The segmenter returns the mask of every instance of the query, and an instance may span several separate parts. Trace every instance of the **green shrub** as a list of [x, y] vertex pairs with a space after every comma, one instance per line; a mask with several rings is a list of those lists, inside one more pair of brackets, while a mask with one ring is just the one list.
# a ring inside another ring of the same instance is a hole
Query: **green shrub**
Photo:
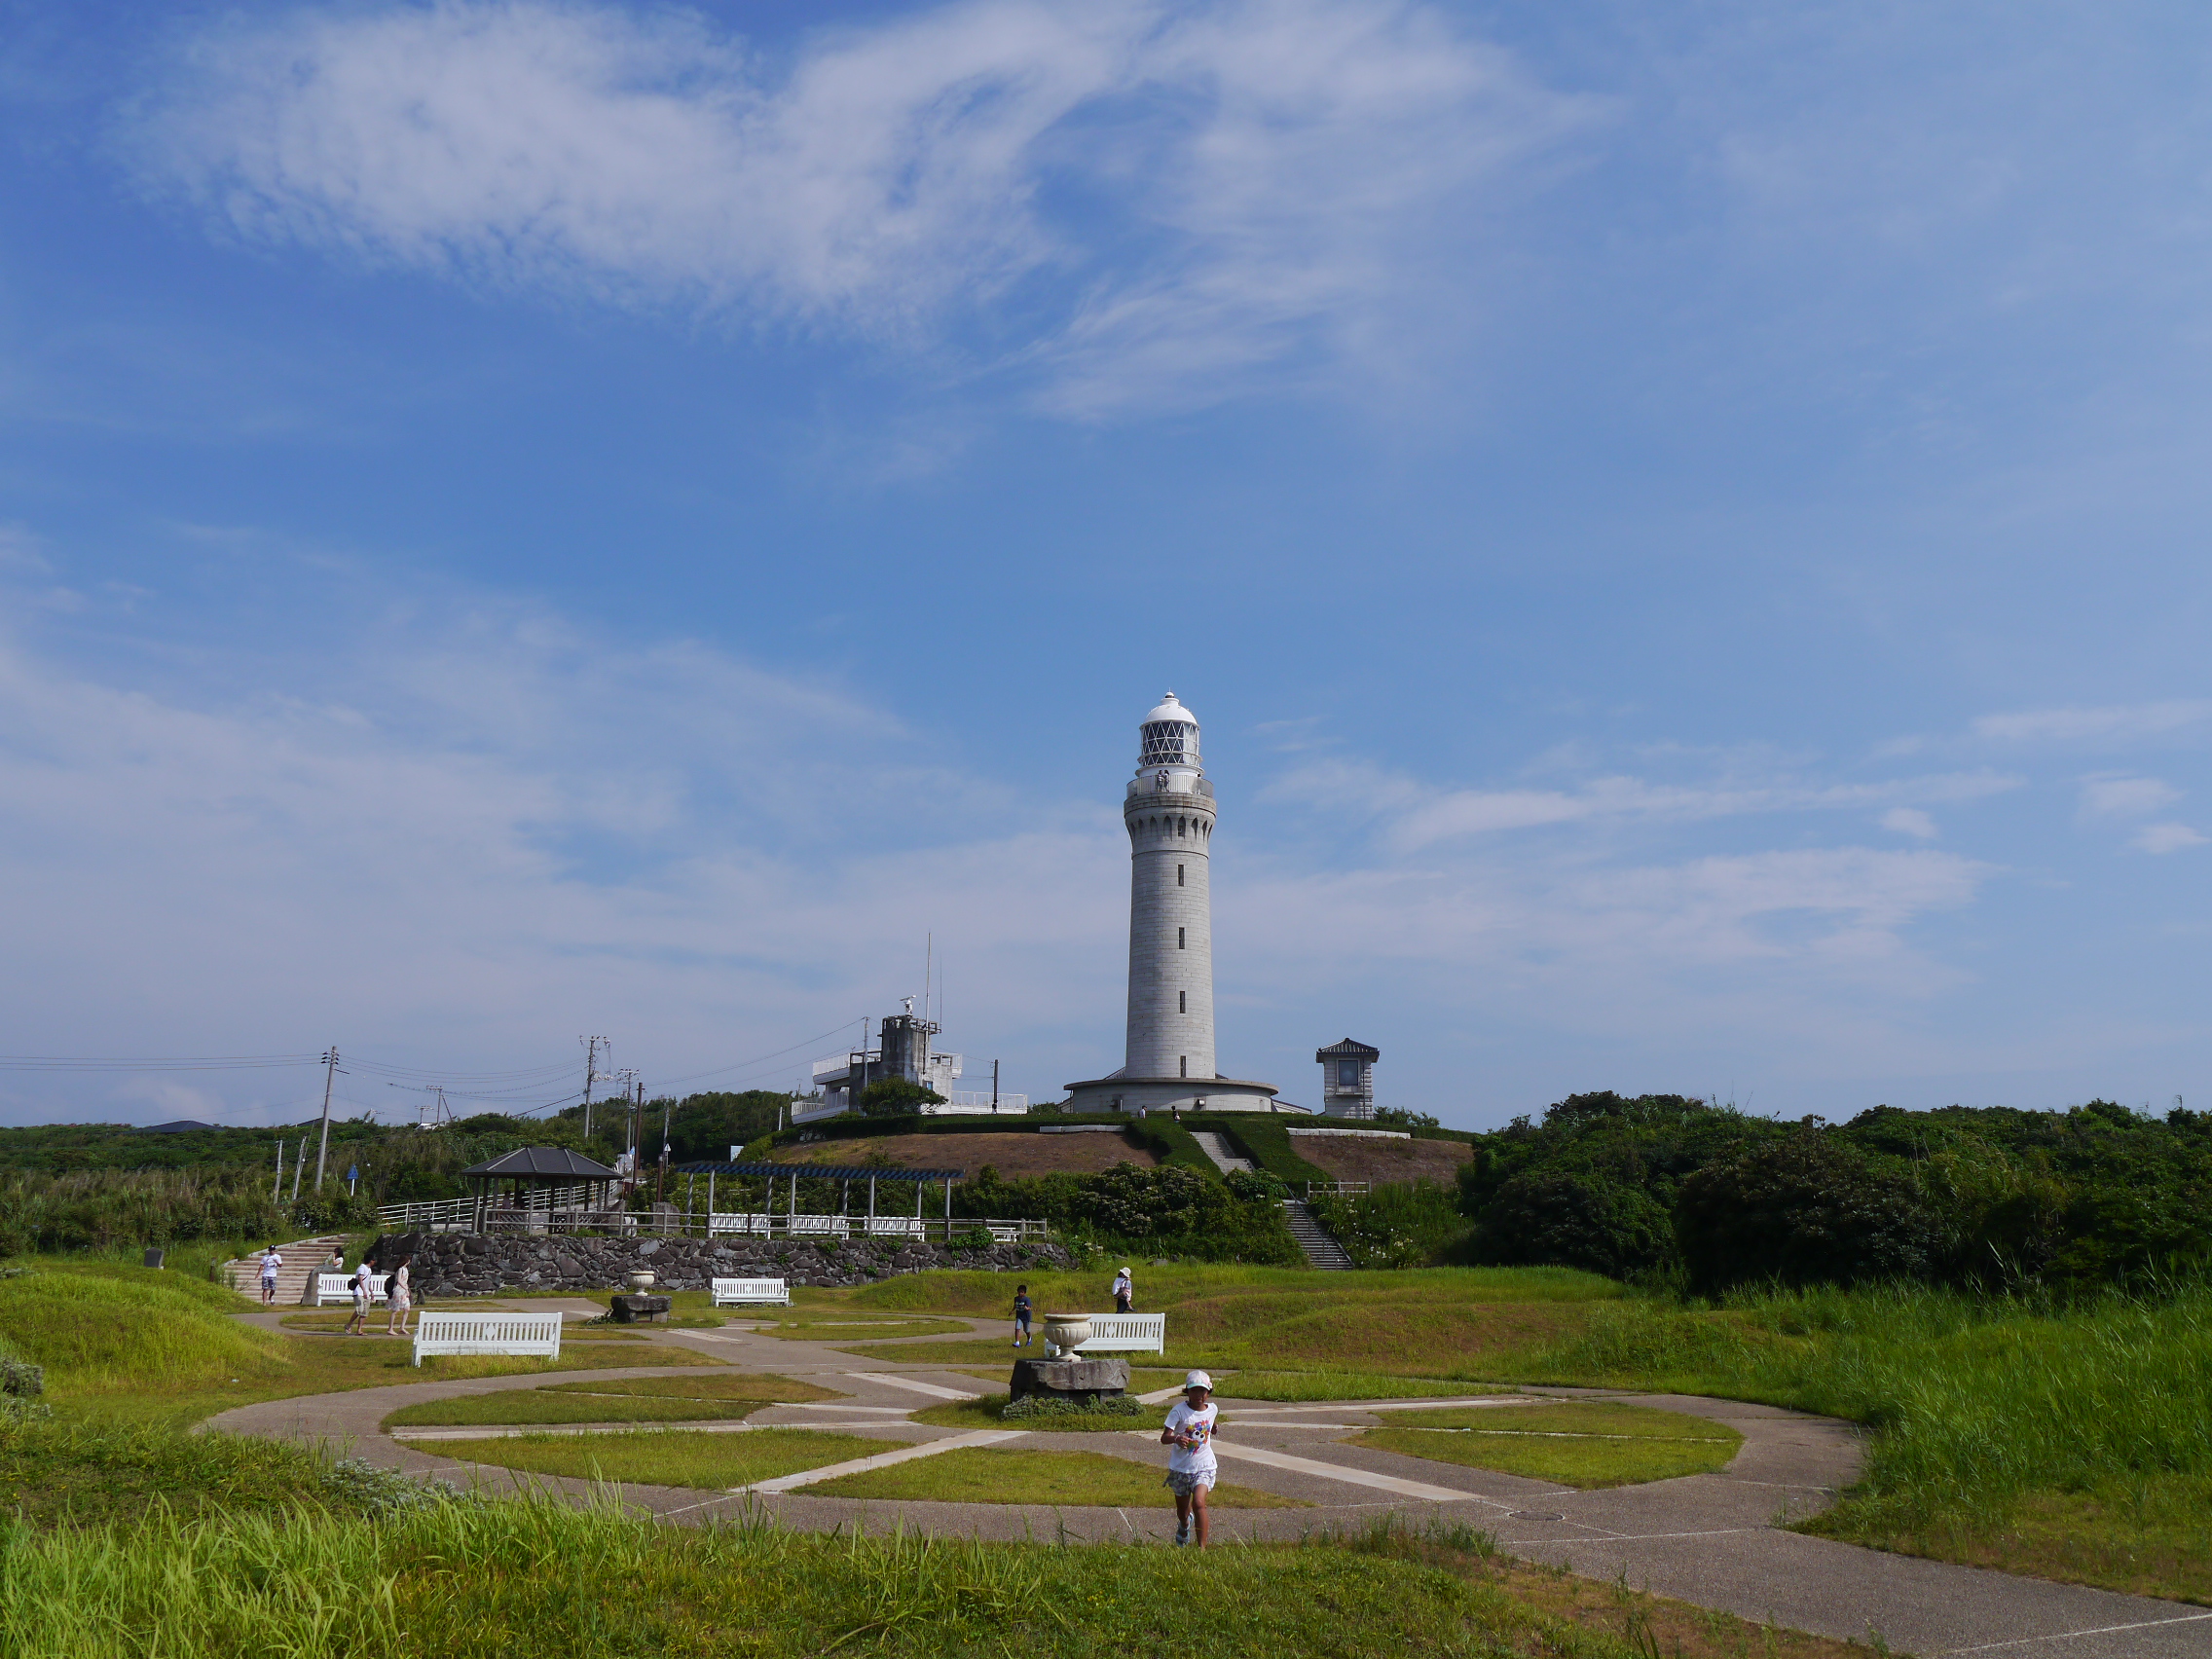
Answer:
[[1483, 1210], [1471, 1243], [1474, 1260], [1494, 1265], [1563, 1265], [1627, 1280], [1669, 1269], [1677, 1259], [1675, 1230], [1666, 1209], [1647, 1192], [1594, 1171], [1529, 1171], [1506, 1180]]
[[1882, 1169], [1847, 1144], [1808, 1126], [1782, 1142], [1749, 1148], [1734, 1160], [1700, 1171], [1683, 1183], [1675, 1219], [1691, 1285], [1707, 1292], [1747, 1280], [1844, 1285], [1872, 1280], [1927, 1277], [1938, 1253], [1937, 1222], [1914, 1183], [1902, 1174]]

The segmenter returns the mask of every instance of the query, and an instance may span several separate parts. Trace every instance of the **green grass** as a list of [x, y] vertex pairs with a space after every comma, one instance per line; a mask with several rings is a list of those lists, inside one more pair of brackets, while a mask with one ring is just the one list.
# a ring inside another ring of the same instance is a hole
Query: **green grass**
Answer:
[[50, 1386], [82, 1389], [163, 1389], [213, 1382], [234, 1376], [263, 1373], [282, 1365], [282, 1339], [229, 1317], [241, 1307], [236, 1295], [203, 1280], [151, 1272], [90, 1267], [75, 1271], [43, 1271], [0, 1281], [0, 1339], [21, 1356], [48, 1368]]
[[[1029, 1356], [1014, 1352], [1002, 1339], [963, 1342], [918, 1342], [897, 1346], [836, 1345], [835, 1351], [880, 1363], [928, 1364], [947, 1364], [965, 1367], [985, 1367], [998, 1360], [1009, 1373], [1013, 1358]], [[1042, 1358], [1042, 1347], [1034, 1351]]]
[[[1163, 1483], [1164, 1461], [1156, 1466], [1096, 1453], [1028, 1450], [1011, 1447], [973, 1447], [838, 1478], [804, 1489], [809, 1494], [892, 1501], [970, 1502], [1130, 1508], [1172, 1506], [1173, 1500]], [[1225, 1485], [1213, 1490], [1208, 1503], [1222, 1508], [1297, 1508], [1310, 1505], [1256, 1490]]]
[[912, 1421], [967, 1429], [991, 1428], [1018, 1428], [1041, 1433], [1124, 1432], [1158, 1427], [1163, 1422], [1165, 1408], [1143, 1408], [1140, 1416], [1071, 1414], [1044, 1419], [1003, 1419], [1000, 1414], [1010, 1398], [1003, 1392], [969, 1401], [948, 1402], [910, 1413]]
[[1383, 1530], [1347, 1539], [1195, 1552], [788, 1532], [758, 1522], [713, 1529], [665, 1528], [603, 1508], [504, 1501], [435, 1505], [372, 1521], [305, 1511], [204, 1526], [158, 1510], [144, 1525], [13, 1538], [0, 1587], [0, 1645], [15, 1659], [501, 1659], [520, 1653], [589, 1659], [724, 1659], [728, 1655], [842, 1652], [956, 1659], [1004, 1654], [1012, 1641], [1048, 1646], [1057, 1659], [1124, 1659], [1130, 1653], [1192, 1652], [1217, 1659], [1438, 1659], [1447, 1654], [1573, 1653], [1579, 1659], [1636, 1659], [1659, 1651], [1688, 1659], [1844, 1659], [1844, 1644], [1787, 1635], [1494, 1559], [1472, 1531], [1428, 1539]]
[[1731, 1428], [1685, 1415], [1620, 1404], [1576, 1402], [1546, 1406], [1446, 1409], [1391, 1413], [1382, 1425], [1358, 1435], [1351, 1443], [1410, 1456], [1538, 1479], [1580, 1489], [1610, 1488], [1718, 1470], [1734, 1457], [1743, 1437]]
[[924, 1319], [836, 1320], [817, 1318], [780, 1321], [758, 1333], [779, 1339], [826, 1343], [848, 1343], [859, 1339], [885, 1340], [970, 1332], [966, 1324], [952, 1321]]
[[[1239, 1371], [1217, 1374], [1218, 1393], [1231, 1398], [1290, 1403], [1346, 1400], [1373, 1400], [1487, 1394], [1497, 1390], [1475, 1387], [1464, 1382], [1350, 1372], [1290, 1372]], [[1141, 1392], [1181, 1382], [1183, 1372], [1163, 1373], [1161, 1382], [1145, 1384]]]
[[511, 1389], [402, 1406], [384, 1419], [385, 1426], [676, 1421], [716, 1420], [742, 1418], [760, 1405], [813, 1401], [832, 1397], [831, 1391], [771, 1376], [744, 1375], [648, 1380], [674, 1384], [664, 1389], [623, 1388], [615, 1379], [607, 1383], [556, 1384], [534, 1389]]
[[607, 1434], [507, 1437], [439, 1442], [434, 1449], [439, 1456], [524, 1471], [591, 1481], [723, 1490], [897, 1449], [900, 1442], [796, 1428], [772, 1428], [736, 1433], [701, 1433], [679, 1430], [611, 1431]]
[[544, 1386], [541, 1391], [705, 1399], [752, 1400], [798, 1403], [852, 1398], [844, 1391], [767, 1374], [720, 1371], [664, 1379], [612, 1377]]

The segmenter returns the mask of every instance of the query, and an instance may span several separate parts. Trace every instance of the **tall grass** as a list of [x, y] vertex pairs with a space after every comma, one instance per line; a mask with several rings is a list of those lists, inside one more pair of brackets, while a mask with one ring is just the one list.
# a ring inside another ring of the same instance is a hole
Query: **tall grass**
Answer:
[[2212, 1290], [2184, 1290], [2156, 1302], [2114, 1295], [2069, 1307], [1915, 1287], [1855, 1291], [1821, 1290], [1738, 1296], [1714, 1310], [1682, 1309], [1653, 1300], [1595, 1309], [1587, 1328], [1534, 1357], [1526, 1374], [1539, 1380], [1604, 1382], [1729, 1395], [1847, 1418], [1879, 1429], [1869, 1449], [1865, 1492], [1907, 1523], [1960, 1507], [2003, 1502], [2032, 1491], [2085, 1492], [2118, 1478], [2212, 1477]]
[[0, 1541], [0, 1649], [15, 1659], [474, 1659], [529, 1652], [583, 1659], [795, 1652], [991, 1653], [1041, 1643], [1071, 1659], [1186, 1650], [1235, 1659], [1325, 1653], [1346, 1659], [1393, 1659], [1406, 1654], [1570, 1651], [1591, 1659], [1629, 1659], [1630, 1645], [1534, 1611], [1497, 1588], [1401, 1559], [1330, 1547], [1269, 1546], [1210, 1552], [998, 1544], [910, 1536], [796, 1534], [761, 1523], [697, 1530], [658, 1528], [605, 1506], [580, 1510], [550, 1502], [450, 1503], [387, 1517], [374, 1525], [306, 1509], [198, 1525], [159, 1511], [139, 1527], [33, 1534], [19, 1527]]

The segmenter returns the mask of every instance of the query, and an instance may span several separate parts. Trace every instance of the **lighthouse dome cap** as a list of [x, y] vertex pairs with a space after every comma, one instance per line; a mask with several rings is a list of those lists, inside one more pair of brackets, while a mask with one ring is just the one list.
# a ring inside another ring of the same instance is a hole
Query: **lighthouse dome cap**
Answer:
[[1162, 702], [1144, 718], [1144, 725], [1166, 721], [1180, 722], [1198, 725], [1197, 718], [1180, 702], [1172, 691], [1167, 691]]

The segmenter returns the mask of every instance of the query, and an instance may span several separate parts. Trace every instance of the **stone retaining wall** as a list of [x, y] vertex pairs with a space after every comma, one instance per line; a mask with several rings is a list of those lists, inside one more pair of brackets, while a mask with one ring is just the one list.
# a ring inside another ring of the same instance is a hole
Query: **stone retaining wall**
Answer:
[[1009, 1272], [1061, 1269], [1073, 1265], [1065, 1248], [1053, 1242], [1032, 1241], [961, 1250], [908, 1240], [700, 1239], [419, 1234], [381, 1235], [368, 1249], [370, 1259], [386, 1264], [412, 1255], [411, 1277], [420, 1295], [437, 1298], [555, 1290], [624, 1289], [631, 1272], [647, 1268], [656, 1274], [655, 1290], [704, 1290], [713, 1277], [779, 1277], [793, 1285], [851, 1286], [924, 1270], [952, 1268]]

